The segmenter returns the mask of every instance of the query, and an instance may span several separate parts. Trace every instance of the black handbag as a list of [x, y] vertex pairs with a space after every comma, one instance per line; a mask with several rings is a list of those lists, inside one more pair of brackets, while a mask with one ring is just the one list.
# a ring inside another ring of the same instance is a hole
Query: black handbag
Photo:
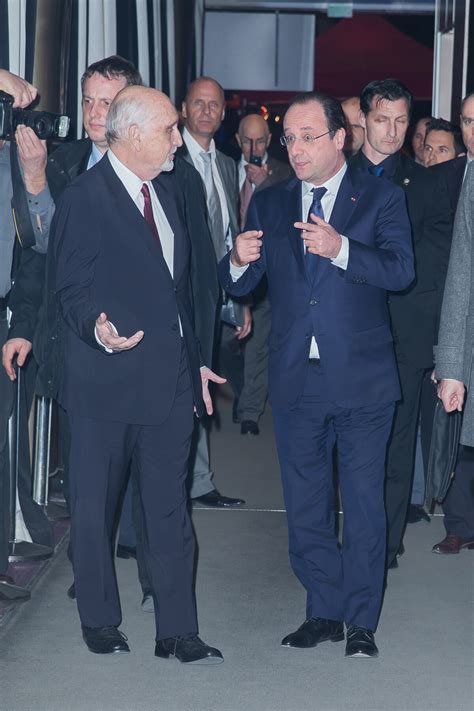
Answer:
[[442, 401], [438, 400], [435, 408], [426, 483], [426, 499], [429, 505], [442, 502], [445, 498], [454, 475], [457, 459], [462, 421], [462, 414], [458, 410], [449, 413], [445, 411]]

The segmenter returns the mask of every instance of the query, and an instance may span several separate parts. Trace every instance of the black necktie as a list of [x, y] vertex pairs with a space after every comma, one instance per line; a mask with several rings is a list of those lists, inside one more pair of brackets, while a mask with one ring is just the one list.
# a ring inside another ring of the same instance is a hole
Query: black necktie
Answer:
[[[312, 222], [310, 215], [314, 214], [324, 220], [324, 213], [321, 202], [322, 198], [327, 191], [326, 187], [321, 187], [319, 188], [313, 188], [312, 192], [313, 194], [313, 200], [307, 216], [307, 222]], [[311, 283], [314, 282], [318, 265], [320, 259], [319, 255], [312, 254], [306, 250], [305, 259], [306, 269], [308, 277]]]

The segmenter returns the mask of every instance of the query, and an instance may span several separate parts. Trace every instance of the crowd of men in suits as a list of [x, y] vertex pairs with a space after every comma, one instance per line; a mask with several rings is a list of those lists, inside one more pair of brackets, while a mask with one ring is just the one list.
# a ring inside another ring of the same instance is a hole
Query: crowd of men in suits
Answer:
[[[461, 130], [443, 119], [419, 120], [413, 132], [414, 161], [403, 152], [413, 107], [410, 91], [397, 80], [374, 81], [344, 103], [316, 91], [295, 97], [286, 111], [281, 141], [288, 151], [289, 165], [271, 157], [269, 123], [256, 113], [242, 117], [235, 139], [242, 153], [238, 164], [218, 149], [214, 138], [225, 116], [225, 92], [215, 79], [202, 76], [190, 84], [179, 114], [165, 94], [143, 86], [139, 73], [127, 60], [111, 56], [88, 67], [82, 79], [84, 139], [62, 145], [50, 154], [31, 129], [20, 126], [15, 134], [36, 246], [24, 250], [15, 242], [13, 225], [5, 219], [8, 267], [3, 277], [0, 307], [3, 345], [0, 496], [0, 595], [9, 600], [25, 600], [29, 593], [8, 577], [8, 469], [7, 424], [13, 399], [14, 361], [32, 371], [23, 414], [27, 415], [34, 392], [58, 400], [71, 522], [70, 556], [75, 578], [67, 594], [77, 601], [84, 642], [95, 653], [128, 652], [114, 570], [115, 536], [123, 498], [117, 555], [137, 558], [143, 610], [156, 614], [156, 657], [176, 656], [183, 663], [214, 664], [224, 661], [221, 652], [199, 638], [193, 584], [195, 544], [187, 506], [188, 496], [199, 505], [223, 508], [243, 506], [244, 500], [222, 495], [213, 482], [205, 413], [213, 414], [208, 382], [229, 382], [234, 396], [233, 416], [243, 434], [256, 436], [269, 391], [288, 519], [291, 565], [307, 592], [306, 616], [301, 628], [283, 638], [282, 646], [302, 648], [346, 638], [346, 656], [378, 656], [375, 638], [387, 570], [398, 566], [412, 493], [419, 429], [423, 463], [427, 464], [437, 391], [447, 408], [462, 407], [466, 369], [451, 369], [449, 331], [434, 360], [456, 208], [468, 164], [474, 159], [474, 95], [468, 95], [461, 105]], [[458, 474], [445, 503], [447, 537], [432, 549], [440, 554], [474, 546], [471, 425], [465, 423]], [[18, 490], [26, 522], [38, 541], [51, 540], [45, 515], [28, 497], [28, 460], [24, 460]], [[0, 87], [13, 94], [17, 106], [27, 106], [37, 94], [33, 86], [7, 72], [1, 72]], [[333, 449], [345, 519], [343, 541], [340, 547], [333, 504]], [[0, 152], [5, 195], [11, 196], [7, 143]], [[422, 499], [414, 511], [427, 518]]]

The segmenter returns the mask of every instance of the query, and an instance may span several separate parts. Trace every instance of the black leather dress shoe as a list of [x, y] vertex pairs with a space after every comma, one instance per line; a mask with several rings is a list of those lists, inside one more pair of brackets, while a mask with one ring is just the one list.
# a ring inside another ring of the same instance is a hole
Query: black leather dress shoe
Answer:
[[324, 641], [342, 641], [344, 638], [344, 630], [342, 622], [330, 620], [322, 618], [309, 618], [294, 632], [288, 635], [282, 640], [281, 645], [286, 647], [297, 648], [311, 648]]
[[416, 523], [422, 521], [429, 523], [431, 522], [431, 518], [422, 505], [416, 504], [410, 504], [407, 519], [407, 523]]
[[220, 494], [217, 489], [213, 489], [213, 490], [201, 496], [193, 498], [193, 502], [197, 502], [207, 507], [220, 508], [229, 508], [244, 505], [245, 501], [238, 498], [227, 497]]
[[372, 631], [362, 627], [354, 626], [350, 626], [347, 630], [347, 640], [345, 654], [346, 657], [377, 657], [379, 653], [374, 640], [374, 634]]
[[99, 654], [126, 653], [131, 652], [127, 642], [127, 637], [114, 626], [108, 626], [95, 628], [83, 626], [82, 629], [83, 638], [89, 650], [94, 653]]
[[23, 602], [30, 599], [31, 595], [30, 591], [15, 584], [14, 580], [10, 576], [4, 575], [0, 575], [0, 602]]
[[76, 598], [75, 583], [73, 582], [67, 591], [67, 595], [71, 600], [75, 600]]
[[116, 557], [124, 559], [132, 558], [136, 559], [136, 547], [134, 547], [118, 544], [116, 551]]
[[197, 634], [186, 635], [162, 640], [156, 642], [155, 651], [155, 656], [162, 658], [167, 658], [174, 655], [180, 662], [189, 664], [213, 665], [222, 663], [224, 660], [221, 652], [217, 649], [209, 646], [199, 638]]
[[250, 420], [243, 420], [241, 423], [241, 434], [244, 435], [246, 434], [259, 435], [259, 428], [257, 422]]

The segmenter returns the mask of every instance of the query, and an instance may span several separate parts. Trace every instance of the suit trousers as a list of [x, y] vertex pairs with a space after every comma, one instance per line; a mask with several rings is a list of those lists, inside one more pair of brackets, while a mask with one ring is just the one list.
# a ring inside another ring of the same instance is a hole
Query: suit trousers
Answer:
[[[384, 467], [386, 448], [393, 417], [394, 403], [380, 404], [350, 409], [340, 407], [331, 401], [324, 373], [321, 367], [310, 365], [304, 392], [297, 406], [286, 411], [273, 411], [275, 430], [289, 529], [289, 551], [292, 568], [307, 592], [307, 617], [322, 617], [375, 630], [382, 603], [385, 563], [385, 540], [386, 524], [383, 497]], [[339, 481], [344, 517], [342, 547], [338, 542], [334, 504], [334, 490], [332, 466], [332, 443], [337, 442]]]
[[398, 368], [403, 398], [397, 404], [387, 454], [385, 497], [387, 517], [387, 567], [394, 561], [402, 542], [411, 495], [414, 470], [418, 424], [420, 421], [422, 449], [424, 462], [428, 462], [434, 410], [436, 402], [436, 389], [430, 381], [431, 369], [417, 367], [406, 361], [398, 359]]
[[239, 400], [244, 384], [244, 359], [241, 341], [237, 339], [235, 327], [221, 321], [217, 345], [217, 350], [218, 364], [222, 371], [221, 375], [226, 378], [231, 386], [235, 398]]
[[126, 482], [129, 465], [136, 478], [143, 512], [143, 545], [146, 568], [150, 577], [155, 608], [156, 640], [198, 631], [193, 585], [193, 571], [195, 551], [195, 539], [187, 508], [186, 488], [187, 462], [193, 426], [193, 403], [190, 376], [183, 346], [180, 372], [173, 406], [166, 420], [159, 425], [148, 426], [97, 420], [68, 412], [71, 435], [70, 461], [71, 543], [76, 595], [81, 623], [86, 627], [119, 626], [121, 622], [121, 609], [114, 567], [113, 544], [117, 506]]
[[443, 510], [445, 515], [444, 522], [447, 534], [454, 534], [466, 540], [474, 540], [474, 447], [462, 446], [460, 452], [454, 478], [443, 504]]
[[241, 421], [246, 420], [258, 421], [264, 410], [268, 391], [268, 341], [271, 323], [271, 308], [269, 298], [265, 295], [257, 301], [252, 309], [253, 324], [250, 336], [246, 339], [244, 351], [244, 383], [242, 392], [239, 399], [238, 414]]

